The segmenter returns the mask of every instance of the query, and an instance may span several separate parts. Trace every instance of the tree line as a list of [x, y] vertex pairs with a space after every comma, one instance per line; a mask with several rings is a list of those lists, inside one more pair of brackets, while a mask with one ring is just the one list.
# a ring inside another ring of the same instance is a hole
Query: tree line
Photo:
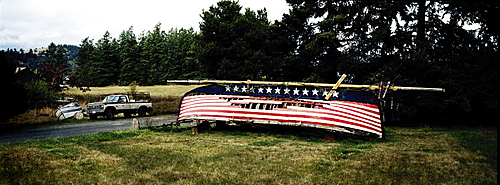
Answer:
[[78, 66], [70, 72], [72, 85], [87, 86], [128, 85], [133, 82], [143, 85], [165, 84], [167, 79], [209, 79], [294, 81], [334, 83], [338, 79], [337, 74], [347, 73], [354, 77], [351, 83], [370, 84], [386, 81], [405, 86], [443, 87], [447, 89], [447, 93], [436, 94], [413, 92], [406, 92], [397, 95], [406, 114], [414, 118], [427, 116], [444, 117], [459, 117], [466, 114], [469, 118], [487, 119], [486, 115], [498, 110], [497, 95], [498, 28], [495, 24], [499, 3], [494, 1], [446, 1], [442, 0], [432, 1], [421, 0], [401, 1], [376, 0], [372, 1], [350, 0], [286, 0], [291, 9], [279, 20], [269, 21], [265, 9], [255, 11], [243, 8], [237, 1], [222, 0], [201, 13], [200, 32], [195, 32], [192, 28], [163, 31], [159, 22], [152, 31], [145, 31], [138, 35], [133, 32], [133, 27], [123, 31], [117, 38], [111, 38], [109, 31], [96, 41], [91, 38], [83, 38], [75, 62]]
[[109, 32], [105, 32], [102, 38], [98, 40], [94, 43], [93, 39], [87, 38], [83, 39], [78, 55], [75, 62], [78, 66], [73, 73], [72, 83], [78, 86], [105, 86], [114, 84], [119, 85], [128, 85], [133, 82], [143, 85], [152, 85], [165, 84], [166, 79], [179, 78], [193, 78], [197, 77], [198, 65], [198, 61], [195, 55], [197, 33], [192, 29], [172, 29], [166, 32], [161, 29], [161, 25], [159, 22], [152, 31], [143, 32], [139, 37], [134, 34], [132, 27], [120, 34], [118, 38], [112, 38]]

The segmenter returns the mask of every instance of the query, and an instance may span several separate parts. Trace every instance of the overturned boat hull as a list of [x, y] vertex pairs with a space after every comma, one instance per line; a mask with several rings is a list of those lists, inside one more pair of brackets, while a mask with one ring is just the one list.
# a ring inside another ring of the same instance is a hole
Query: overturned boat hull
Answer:
[[285, 125], [316, 128], [331, 131], [379, 138], [383, 136], [380, 114], [376, 99], [372, 92], [359, 90], [353, 91], [345, 89], [340, 91], [326, 101], [325, 96], [331, 90], [327, 88], [304, 86], [273, 86], [225, 85], [217, 84], [198, 88], [186, 93], [181, 102], [178, 120], [180, 122], [194, 122], [199, 123], [203, 121], [216, 122], [218, 121], [270, 125]]

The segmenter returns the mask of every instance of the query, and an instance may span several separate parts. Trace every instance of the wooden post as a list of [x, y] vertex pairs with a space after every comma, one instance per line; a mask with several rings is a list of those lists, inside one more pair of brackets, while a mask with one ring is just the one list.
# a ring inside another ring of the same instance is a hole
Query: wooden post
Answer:
[[193, 126], [192, 129], [192, 135], [197, 135], [198, 134], [198, 130], [197, 126]]
[[192, 135], [194, 135], [198, 134], [198, 130], [199, 120], [195, 120], [194, 122], [191, 122], [192, 126], [191, 124], [192, 128]]
[[132, 121], [132, 123], [130, 129], [131, 130], [139, 130], [140, 128], [139, 122], [135, 117]]
[[325, 98], [325, 100], [329, 100], [333, 94], [334, 94], [336, 89], [339, 87], [342, 82], [346, 77], [348, 75], [344, 74], [343, 74], [337, 82], [332, 88], [332, 89]]

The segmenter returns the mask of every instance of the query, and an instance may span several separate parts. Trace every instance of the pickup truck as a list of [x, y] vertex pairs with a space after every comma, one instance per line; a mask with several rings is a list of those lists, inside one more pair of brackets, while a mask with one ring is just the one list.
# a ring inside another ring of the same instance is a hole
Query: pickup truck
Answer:
[[141, 117], [146, 116], [147, 112], [149, 112], [153, 110], [151, 102], [146, 100], [131, 100], [128, 95], [121, 94], [119, 95], [110, 95], [104, 98], [103, 102], [96, 102], [87, 104], [87, 113], [91, 119], [95, 119], [99, 116], [103, 116], [108, 119], [114, 119], [116, 114], [123, 113], [125, 117], [131, 117], [133, 113]]

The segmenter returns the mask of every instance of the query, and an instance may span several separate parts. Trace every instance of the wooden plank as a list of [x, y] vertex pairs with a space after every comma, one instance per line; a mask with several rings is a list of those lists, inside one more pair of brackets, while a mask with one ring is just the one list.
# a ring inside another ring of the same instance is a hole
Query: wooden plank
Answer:
[[344, 74], [343, 74], [337, 82], [332, 88], [332, 89], [327, 95], [325, 98], [325, 100], [329, 100], [333, 94], [334, 94], [336, 90], [341, 84], [346, 77], [348, 75]]

